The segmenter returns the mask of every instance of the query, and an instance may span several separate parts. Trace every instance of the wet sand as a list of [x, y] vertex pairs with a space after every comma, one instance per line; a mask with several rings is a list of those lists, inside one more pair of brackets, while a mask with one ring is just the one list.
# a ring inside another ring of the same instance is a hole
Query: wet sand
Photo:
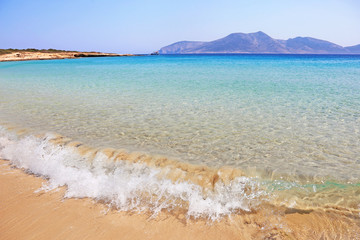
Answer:
[[0, 160], [0, 239], [208, 239], [342, 239], [360, 239], [360, 216], [340, 209], [309, 211], [304, 211], [293, 209], [276, 209], [270, 206], [265, 206], [257, 212], [247, 213], [241, 213], [224, 219], [220, 222], [210, 223], [205, 220], [199, 220], [187, 219], [183, 214], [162, 212], [159, 216], [153, 217], [148, 214], [134, 214], [108, 209], [105, 204], [95, 202], [89, 199], [63, 199], [65, 188], [58, 189], [48, 192], [36, 192], [47, 180], [25, 173], [19, 169], [11, 168], [8, 161]]

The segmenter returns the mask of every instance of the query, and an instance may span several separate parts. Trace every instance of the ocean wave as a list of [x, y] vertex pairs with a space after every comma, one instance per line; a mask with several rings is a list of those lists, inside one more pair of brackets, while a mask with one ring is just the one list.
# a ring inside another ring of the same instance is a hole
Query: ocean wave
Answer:
[[167, 159], [163, 157], [154, 157], [137, 153], [127, 153], [123, 150], [107, 149], [94, 149], [57, 134], [49, 133], [44, 135], [20, 134], [15, 134], [2, 127], [0, 131], [0, 158], [8, 160], [15, 166], [28, 172], [48, 179], [48, 183], [42, 190], [49, 190], [59, 187], [66, 186], [65, 198], [90, 198], [106, 203], [119, 210], [140, 212], [149, 211], [155, 216], [161, 211], [182, 212], [189, 218], [207, 218], [213, 220], [217, 220], [224, 216], [240, 211], [249, 212], [256, 209], [259, 204], [267, 199], [267, 192], [263, 190], [259, 182], [255, 179], [244, 176], [240, 171], [231, 168], [213, 169], [202, 166], [196, 166]]
[[311, 211], [317, 209], [343, 211], [360, 216], [360, 183], [344, 183], [327, 181], [315, 182], [296, 182], [292, 178], [268, 179], [248, 176], [239, 169], [229, 167], [213, 168], [177, 161], [161, 156], [157, 156], [117, 149], [106, 148], [100, 149], [90, 147], [82, 143], [55, 133], [38, 134], [14, 127], [4, 127], [0, 126], [0, 158], [7, 160], [14, 166], [27, 172], [48, 179], [47, 184], [41, 190], [48, 191], [62, 186], [66, 187], [65, 198], [90, 198], [108, 205], [121, 211], [143, 212], [148, 211], [155, 216], [162, 211], [185, 215], [189, 218], [205, 218], [215, 221], [232, 214], [252, 212], [271, 207], [287, 211], [300, 210]]

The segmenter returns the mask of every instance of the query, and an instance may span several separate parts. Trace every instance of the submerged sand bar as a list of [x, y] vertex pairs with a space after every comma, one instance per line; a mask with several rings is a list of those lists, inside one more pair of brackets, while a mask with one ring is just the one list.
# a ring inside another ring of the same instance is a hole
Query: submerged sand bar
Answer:
[[0, 54], [0, 62], [11, 61], [18, 61], [35, 60], [39, 60], [62, 59], [67, 59], [87, 57], [104, 57], [127, 56], [136, 56], [132, 54], [103, 53], [99, 52], [83, 52], [73, 51], [51, 50], [3, 50], [6, 54]]

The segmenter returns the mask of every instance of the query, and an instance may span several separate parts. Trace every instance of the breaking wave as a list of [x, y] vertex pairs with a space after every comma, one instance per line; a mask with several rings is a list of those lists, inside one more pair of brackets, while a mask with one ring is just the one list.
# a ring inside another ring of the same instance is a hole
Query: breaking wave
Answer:
[[11, 164], [28, 172], [49, 179], [47, 184], [42, 190], [49, 190], [66, 185], [65, 198], [91, 198], [108, 204], [118, 210], [139, 212], [150, 211], [155, 217], [160, 211], [181, 212], [189, 218], [207, 218], [213, 220], [217, 220], [232, 213], [244, 211], [249, 212], [257, 208], [259, 204], [267, 199], [267, 194], [256, 179], [244, 176], [239, 170], [229, 168], [213, 169], [202, 166], [196, 166], [167, 159], [163, 157], [152, 157], [148, 155], [136, 153], [128, 153], [124, 150], [106, 149], [94, 149], [57, 134], [48, 133], [44, 135], [16, 134], [2, 127], [0, 131], [0, 158], [9, 160]]

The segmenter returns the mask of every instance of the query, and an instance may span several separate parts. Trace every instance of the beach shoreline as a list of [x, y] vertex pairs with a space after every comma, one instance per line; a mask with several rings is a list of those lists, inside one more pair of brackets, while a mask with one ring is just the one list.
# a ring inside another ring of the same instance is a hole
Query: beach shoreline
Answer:
[[[0, 159], [7, 159], [0, 162], [0, 239], [221, 239], [360, 239], [360, 205], [358, 155], [359, 149], [356, 143], [358, 127], [353, 116], [358, 113], [358, 100], [353, 96], [358, 86], [357, 59], [344, 59], [336, 57], [304, 59], [249, 57], [200, 57], [165, 56], [158, 58], [113, 58], [72, 61], [55, 61], [1, 64], [1, 120], [6, 121], [0, 125]], [[331, 89], [341, 89], [346, 78], [352, 87], [335, 94]], [[258, 68], [258, 62], [264, 62], [265, 68]], [[327, 83], [329, 74], [336, 80]], [[265, 74], [269, 74], [269, 81], [262, 78]], [[275, 61], [279, 68], [272, 67]], [[44, 51], [63, 52], [49, 49]], [[300, 83], [293, 84], [294, 79]]]
[[34, 51], [21, 50], [19, 51], [14, 51], [10, 53], [0, 55], [0, 62], [22, 61], [39, 60], [44, 60], [67, 59], [72, 59], [88, 57], [118, 57], [133, 56], [137, 56], [139, 55], [129, 54], [106, 53], [96, 52], [89, 52], [67, 51], [53, 51], [55, 52]]
[[0, 203], [0, 239], [49, 239], [54, 236], [64, 239], [114, 239], [118, 237], [124, 239], [239, 239], [240, 230], [223, 223], [208, 224], [205, 220], [196, 221], [188, 220], [183, 216], [176, 216], [166, 213], [161, 213], [154, 218], [148, 213], [141, 214], [121, 212], [107, 208], [105, 204], [97, 203], [90, 199], [63, 199], [65, 187], [48, 192], [36, 192], [45, 184], [46, 180], [23, 172], [10, 166], [8, 161], [0, 160]]
[[210, 222], [205, 219], [189, 219], [182, 214], [175, 214], [163, 211], [159, 215], [154, 217], [147, 213], [135, 213], [121, 212], [109, 208], [104, 204], [96, 202], [90, 199], [64, 199], [65, 186], [48, 192], [38, 190], [46, 183], [45, 179], [24, 173], [23, 171], [12, 167], [9, 161], [0, 160], [0, 239], [49, 239], [55, 236], [64, 239], [114, 239], [118, 237], [122, 239], [317, 239], [321, 238], [354, 239], [360, 236], [360, 226], [359, 219], [352, 219], [342, 212], [330, 211], [306, 211], [286, 210], [282, 214], [280, 209], [270, 209], [234, 215], [215, 222]]

